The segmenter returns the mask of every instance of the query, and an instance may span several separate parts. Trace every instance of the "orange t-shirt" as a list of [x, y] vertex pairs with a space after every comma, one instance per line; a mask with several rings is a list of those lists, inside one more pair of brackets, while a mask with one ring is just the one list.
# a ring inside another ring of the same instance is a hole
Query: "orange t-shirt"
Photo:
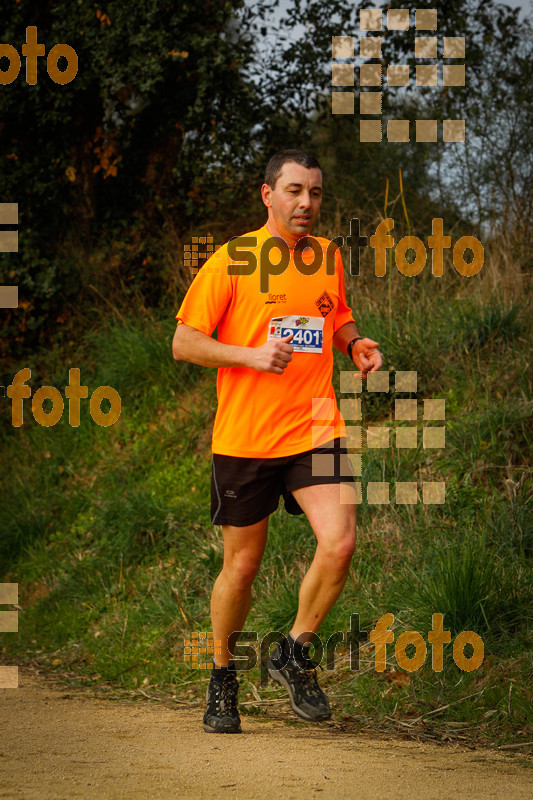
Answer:
[[[252, 274], [228, 275], [228, 265], [243, 263], [251, 256], [230, 259], [227, 243], [209, 258], [195, 277], [176, 316], [178, 321], [209, 335], [218, 327], [218, 341], [225, 343], [257, 348], [267, 341], [272, 318], [296, 315], [309, 325], [322, 326], [322, 352], [294, 352], [282, 375], [241, 367], [219, 368], [217, 382], [218, 407], [213, 430], [212, 453], [242, 457], [271, 458], [292, 455], [312, 449], [345, 434], [344, 421], [338, 409], [332, 384], [333, 356], [332, 341], [334, 333], [345, 324], [354, 320], [346, 301], [342, 259], [338, 248], [334, 248], [334, 274], [327, 275], [326, 249], [330, 240], [311, 236], [322, 248], [322, 265], [315, 274], [301, 274], [294, 262], [294, 251], [290, 251], [290, 262], [282, 274], [268, 276], [268, 292], [261, 291], [261, 247], [271, 235], [266, 226], [244, 235], [257, 238], [257, 246], [245, 245], [256, 259], [257, 267]], [[300, 254], [304, 264], [312, 264], [315, 256], [310, 249]], [[271, 264], [280, 262], [280, 251], [275, 248], [270, 256]], [[244, 245], [237, 245], [242, 254]]]

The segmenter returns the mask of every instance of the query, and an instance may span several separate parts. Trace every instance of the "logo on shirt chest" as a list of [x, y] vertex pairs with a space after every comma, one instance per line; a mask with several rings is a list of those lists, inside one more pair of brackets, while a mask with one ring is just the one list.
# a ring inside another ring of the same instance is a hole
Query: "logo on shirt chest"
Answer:
[[329, 312], [334, 308], [334, 304], [332, 300], [325, 290], [320, 297], [315, 301], [315, 303], [323, 317], [326, 317]]
[[265, 302], [265, 304], [273, 304], [278, 303], [283, 304], [287, 303], [287, 294], [275, 294], [269, 293], [268, 298]]

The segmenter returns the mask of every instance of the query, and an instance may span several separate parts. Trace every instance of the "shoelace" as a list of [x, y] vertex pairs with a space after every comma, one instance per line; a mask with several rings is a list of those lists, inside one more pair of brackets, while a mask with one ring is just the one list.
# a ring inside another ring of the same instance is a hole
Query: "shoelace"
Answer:
[[224, 703], [224, 710], [231, 712], [237, 712], [237, 704], [236, 691], [239, 685], [236, 677], [230, 675], [224, 679], [222, 686], [218, 685], [223, 703]]
[[298, 671], [299, 681], [301, 686], [307, 686], [311, 693], [321, 696], [322, 694], [317, 682], [316, 673], [316, 668], [318, 667], [322, 669], [321, 665], [310, 660], [307, 660], [304, 666]]

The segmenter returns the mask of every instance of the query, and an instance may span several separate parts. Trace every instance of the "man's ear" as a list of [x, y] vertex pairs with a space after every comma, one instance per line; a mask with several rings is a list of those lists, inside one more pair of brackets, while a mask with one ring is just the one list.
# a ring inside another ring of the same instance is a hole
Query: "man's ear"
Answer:
[[272, 204], [271, 201], [271, 196], [272, 190], [268, 183], [264, 183], [261, 188], [261, 194], [264, 205], [270, 208]]

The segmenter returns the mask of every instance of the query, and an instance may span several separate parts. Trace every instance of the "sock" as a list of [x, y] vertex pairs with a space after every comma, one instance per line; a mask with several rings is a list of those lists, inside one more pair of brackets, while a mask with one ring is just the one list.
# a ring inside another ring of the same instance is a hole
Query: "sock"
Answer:
[[283, 649], [286, 655], [291, 655], [291, 649], [294, 657], [298, 664], [302, 664], [309, 659], [309, 655], [310, 645], [303, 645], [294, 639], [290, 633], [289, 633], [286, 639], [283, 643]]
[[226, 676], [230, 672], [236, 673], [236, 669], [234, 661], [231, 659], [227, 666], [222, 666], [218, 667], [214, 664], [212, 669], [211, 676], [216, 682], [221, 683]]

